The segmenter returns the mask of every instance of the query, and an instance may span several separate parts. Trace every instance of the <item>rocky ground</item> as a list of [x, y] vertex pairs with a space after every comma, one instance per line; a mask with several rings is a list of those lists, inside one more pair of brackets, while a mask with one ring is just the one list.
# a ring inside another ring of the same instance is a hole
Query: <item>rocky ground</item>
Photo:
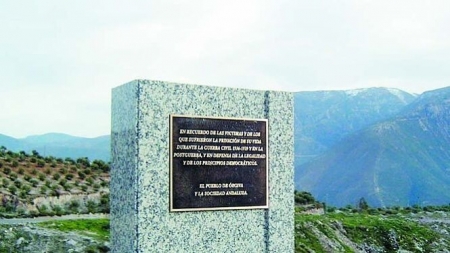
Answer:
[[[68, 232], [63, 232], [55, 229], [45, 228], [37, 225], [36, 222], [48, 221], [52, 219], [52, 218], [46, 217], [36, 219], [23, 219], [1, 220], [0, 225], [0, 252], [21, 253], [34, 252], [32, 253], [41, 252], [63, 253], [70, 252], [109, 252], [109, 242], [100, 240], [93, 235], [83, 234], [74, 231]], [[69, 217], [59, 217], [59, 219], [63, 219], [76, 218], [71, 216]]]

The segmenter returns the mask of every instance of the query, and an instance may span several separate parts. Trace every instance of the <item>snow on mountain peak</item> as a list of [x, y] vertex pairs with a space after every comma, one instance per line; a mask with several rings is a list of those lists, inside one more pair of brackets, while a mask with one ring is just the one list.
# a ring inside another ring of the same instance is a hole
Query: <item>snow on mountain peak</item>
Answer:
[[405, 92], [402, 91], [398, 89], [392, 88], [384, 88], [392, 94], [397, 97], [405, 104], [407, 104], [408, 103], [405, 96]]
[[358, 94], [367, 90], [367, 88], [362, 88], [360, 89], [346, 90], [345, 93], [350, 96], [357, 96]]

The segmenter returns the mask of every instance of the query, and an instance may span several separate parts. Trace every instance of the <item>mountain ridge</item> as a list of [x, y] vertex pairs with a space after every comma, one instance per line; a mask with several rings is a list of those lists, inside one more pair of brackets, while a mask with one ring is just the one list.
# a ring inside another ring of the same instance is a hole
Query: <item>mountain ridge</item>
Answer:
[[110, 135], [105, 135], [91, 138], [83, 137], [79, 137], [61, 133], [47, 133], [42, 135], [33, 135], [18, 139], [6, 135], [0, 134], [0, 146], [4, 146], [11, 150], [17, 152], [22, 151], [31, 152], [33, 149], [45, 156], [48, 155], [59, 157], [69, 157], [73, 159], [81, 157], [87, 157], [91, 160], [99, 159], [106, 161], [110, 161]]
[[450, 202], [450, 133], [449, 129], [450, 121], [450, 87], [425, 93], [403, 109], [394, 117], [374, 124], [347, 137], [322, 155], [305, 165], [296, 167], [296, 188], [312, 192], [317, 198], [333, 205], [340, 206], [357, 202], [359, 198], [363, 197], [373, 206], [387, 206], [398, 205], [402, 206], [444, 204]]
[[393, 116], [414, 100], [416, 96], [397, 89], [378, 87], [352, 90], [334, 91], [318, 91], [298, 92], [294, 94], [294, 101], [295, 119], [294, 123], [295, 135], [295, 143], [296, 165], [306, 162], [312, 158], [326, 151], [339, 141], [349, 134], [362, 129], [376, 122]]
[[[450, 166], [449, 144], [450, 140], [450, 87], [425, 92], [418, 96], [397, 89], [387, 88], [372, 88], [342, 91], [320, 91], [298, 92], [294, 94], [295, 126], [295, 189], [310, 191], [320, 200], [338, 206], [356, 203], [359, 198], [365, 198], [373, 206], [442, 204], [448, 199]], [[79, 137], [58, 133], [48, 133], [43, 135], [33, 136], [17, 139], [0, 134], [0, 144], [15, 152], [37, 150], [40, 154], [72, 158], [87, 157], [91, 160], [98, 159], [109, 161], [110, 145], [110, 136], [106, 135], [92, 138]]]

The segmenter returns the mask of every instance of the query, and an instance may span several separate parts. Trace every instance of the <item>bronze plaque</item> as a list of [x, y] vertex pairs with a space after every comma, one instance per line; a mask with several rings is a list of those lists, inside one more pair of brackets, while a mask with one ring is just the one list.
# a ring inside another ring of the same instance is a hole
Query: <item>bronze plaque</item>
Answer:
[[177, 115], [170, 115], [170, 211], [222, 210], [227, 209], [245, 209], [268, 208], [268, 124], [266, 119], [217, 118], [213, 117], [193, 117]]

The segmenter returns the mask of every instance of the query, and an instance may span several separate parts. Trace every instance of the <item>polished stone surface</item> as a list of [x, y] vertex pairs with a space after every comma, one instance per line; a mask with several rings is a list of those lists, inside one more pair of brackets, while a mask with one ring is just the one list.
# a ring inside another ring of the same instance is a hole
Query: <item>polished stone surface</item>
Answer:
[[[263, 91], [171, 83], [158, 81], [136, 80], [113, 89], [112, 98], [112, 160], [111, 183], [111, 230], [112, 252], [294, 252], [293, 153], [293, 98], [290, 92]], [[169, 212], [169, 118], [170, 114], [221, 117], [267, 119], [269, 128], [269, 209], [207, 211], [181, 212]]]

